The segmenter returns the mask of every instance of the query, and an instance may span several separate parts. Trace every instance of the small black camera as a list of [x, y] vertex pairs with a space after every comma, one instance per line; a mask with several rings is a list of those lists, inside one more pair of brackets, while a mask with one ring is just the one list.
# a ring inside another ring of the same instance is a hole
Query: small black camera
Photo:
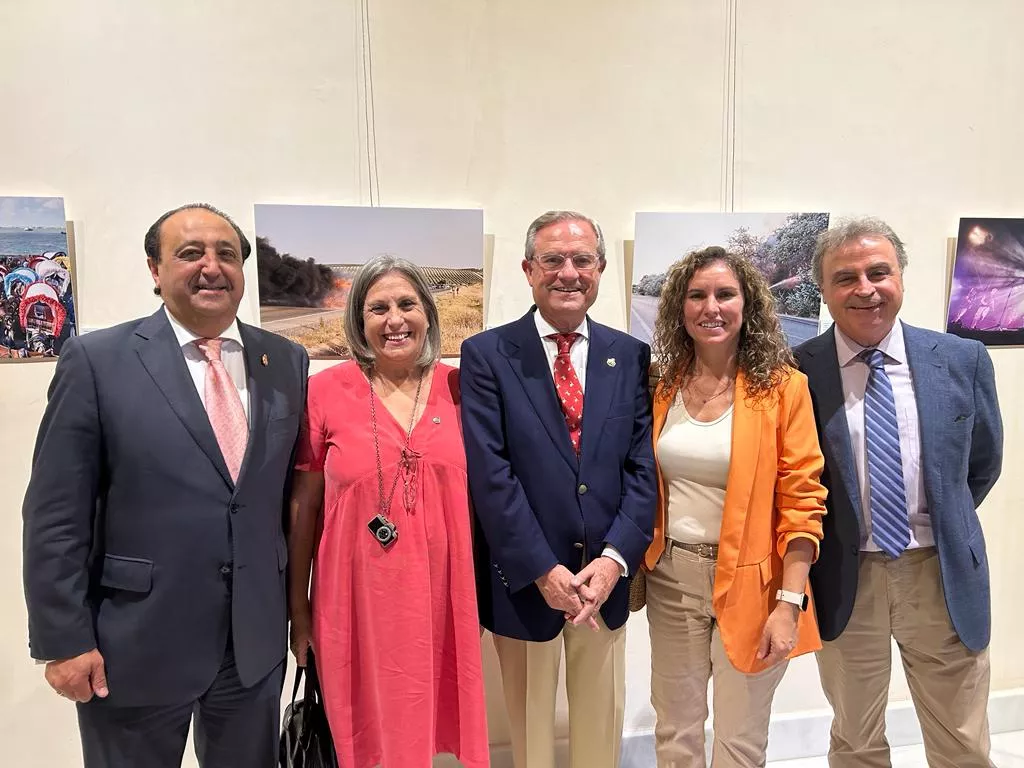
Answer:
[[396, 526], [382, 514], [378, 514], [368, 522], [369, 529], [383, 549], [389, 549], [397, 540], [398, 534]]

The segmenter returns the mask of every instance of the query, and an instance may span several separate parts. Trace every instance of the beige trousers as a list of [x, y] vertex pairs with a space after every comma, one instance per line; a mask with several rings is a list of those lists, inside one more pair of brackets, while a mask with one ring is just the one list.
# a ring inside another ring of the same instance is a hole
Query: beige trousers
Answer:
[[711, 763], [714, 768], [746, 768], [764, 766], [772, 698], [789, 662], [785, 661], [758, 674], [749, 675], [736, 670], [726, 656], [712, 608], [715, 561], [674, 547], [647, 576], [647, 609], [650, 632], [652, 663], [651, 698], [657, 717], [655, 736], [658, 768], [702, 768], [706, 765], [704, 727], [708, 713], [707, 692], [709, 678], [713, 680], [714, 738]]
[[531, 642], [494, 635], [510, 727], [515, 768], [555, 768], [555, 730], [556, 698], [561, 654], [564, 645], [566, 663], [566, 686], [569, 711], [569, 747], [571, 768], [618, 768], [624, 714], [625, 680], [625, 626], [610, 631], [598, 614], [599, 631], [567, 623], [559, 636], [549, 642]]
[[891, 765], [885, 731], [885, 715], [891, 672], [891, 638], [896, 639], [921, 728], [929, 768], [990, 768], [987, 709], [990, 675], [988, 650], [976, 654], [963, 645], [952, 626], [944, 600], [937, 552], [933, 547], [910, 550], [894, 561], [881, 553], [862, 553], [857, 594], [850, 622], [837, 640], [825, 643], [817, 656], [821, 682], [834, 711], [829, 758], [830, 768], [887, 768]]

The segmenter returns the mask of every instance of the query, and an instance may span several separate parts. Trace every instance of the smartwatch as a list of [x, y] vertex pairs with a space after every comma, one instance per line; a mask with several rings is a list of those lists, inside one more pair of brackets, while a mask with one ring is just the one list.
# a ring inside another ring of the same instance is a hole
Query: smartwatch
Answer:
[[806, 611], [808, 603], [808, 599], [806, 593], [795, 592], [779, 589], [776, 594], [776, 599], [781, 602], [789, 603], [797, 606], [800, 611]]

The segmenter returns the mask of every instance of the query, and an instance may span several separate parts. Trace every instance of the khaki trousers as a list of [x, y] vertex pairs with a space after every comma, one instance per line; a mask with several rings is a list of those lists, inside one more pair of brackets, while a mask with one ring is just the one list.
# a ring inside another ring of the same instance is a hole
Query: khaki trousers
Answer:
[[758, 674], [749, 675], [735, 669], [726, 656], [712, 606], [715, 561], [678, 548], [671, 548], [647, 577], [647, 607], [652, 653], [652, 701], [657, 717], [655, 735], [658, 768], [702, 768], [706, 765], [704, 725], [708, 714], [707, 691], [709, 678], [713, 680], [714, 738], [712, 758], [713, 768], [746, 768], [764, 766], [772, 697], [788, 666], [787, 660]]
[[598, 613], [599, 631], [567, 623], [559, 636], [549, 642], [531, 642], [494, 635], [510, 727], [514, 764], [518, 768], [555, 768], [555, 728], [556, 700], [561, 654], [564, 645], [566, 663], [566, 685], [569, 713], [569, 747], [571, 768], [618, 768], [624, 713], [625, 681], [625, 625], [616, 630], [609, 630]]
[[824, 643], [818, 657], [820, 677], [826, 695], [834, 711], [829, 756], [830, 768], [887, 768], [891, 765], [885, 731], [885, 715], [891, 672], [891, 637], [896, 639], [921, 728], [929, 768], [991, 768], [987, 708], [990, 679], [989, 651], [975, 653], [964, 647], [952, 626], [944, 600], [937, 551], [931, 547], [909, 550], [894, 561], [881, 553], [862, 553], [857, 594], [851, 620], [837, 640]]

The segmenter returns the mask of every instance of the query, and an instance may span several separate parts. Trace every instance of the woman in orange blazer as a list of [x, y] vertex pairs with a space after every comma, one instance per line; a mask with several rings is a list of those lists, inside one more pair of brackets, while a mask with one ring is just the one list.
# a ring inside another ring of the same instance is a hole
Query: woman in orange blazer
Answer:
[[663, 370], [654, 401], [654, 440], [659, 476], [659, 500], [653, 541], [645, 557], [648, 616], [652, 649], [652, 702], [657, 713], [656, 748], [659, 768], [705, 765], [704, 727], [709, 676], [714, 682], [714, 768], [764, 766], [771, 701], [790, 657], [820, 649], [820, 640], [807, 579], [821, 539], [826, 491], [819, 481], [822, 464], [806, 377], [795, 369], [766, 282], [750, 262], [717, 246], [690, 254], [672, 267], [664, 286], [656, 324], [654, 345]]

